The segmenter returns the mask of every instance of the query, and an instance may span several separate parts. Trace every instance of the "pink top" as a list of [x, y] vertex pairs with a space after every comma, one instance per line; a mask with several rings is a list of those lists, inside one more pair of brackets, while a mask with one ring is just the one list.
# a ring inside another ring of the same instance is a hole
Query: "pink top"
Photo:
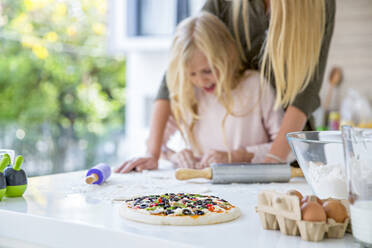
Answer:
[[[202, 153], [212, 150], [227, 151], [227, 145], [230, 150], [235, 150], [239, 148], [245, 148], [247, 151], [255, 154], [252, 163], [258, 163], [263, 162], [271, 147], [273, 141], [279, 130], [283, 115], [283, 111], [281, 108], [276, 110], [274, 108], [275, 99], [273, 89], [269, 86], [262, 87], [260, 83], [260, 74], [256, 71], [249, 70], [245, 72], [242, 82], [232, 91], [232, 95], [234, 103], [234, 113], [243, 116], [234, 116], [230, 115], [226, 118], [224, 131], [222, 128], [222, 121], [226, 112], [225, 108], [218, 102], [216, 97], [212, 94], [204, 92], [202, 89], [196, 88], [196, 96], [198, 100], [198, 111], [200, 118], [194, 128], [194, 134]], [[227, 144], [224, 141], [224, 136], [223, 132], [225, 132]], [[169, 124], [168, 128], [173, 125]], [[171, 134], [168, 130], [166, 133]]]

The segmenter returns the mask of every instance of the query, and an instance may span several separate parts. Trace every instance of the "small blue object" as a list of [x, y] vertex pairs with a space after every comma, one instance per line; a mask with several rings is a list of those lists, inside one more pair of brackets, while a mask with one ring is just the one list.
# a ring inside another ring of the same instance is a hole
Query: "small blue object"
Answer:
[[101, 163], [88, 170], [88, 171], [86, 175], [87, 179], [90, 178], [92, 178], [92, 180], [87, 180], [85, 181], [89, 184], [101, 184], [109, 178], [111, 174], [111, 168], [109, 165], [102, 163]]

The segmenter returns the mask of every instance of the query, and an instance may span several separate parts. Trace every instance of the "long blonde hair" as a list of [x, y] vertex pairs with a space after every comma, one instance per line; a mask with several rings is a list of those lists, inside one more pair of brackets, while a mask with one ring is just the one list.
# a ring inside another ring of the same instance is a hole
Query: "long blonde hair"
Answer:
[[170, 52], [170, 56], [168, 68], [166, 75], [167, 83], [170, 94], [171, 109], [177, 124], [184, 138], [195, 152], [201, 152], [193, 134], [193, 129], [196, 122], [199, 118], [198, 113], [198, 105], [195, 94], [193, 85], [188, 72], [188, 65], [195, 52], [198, 50], [202, 51], [206, 57], [211, 68], [213, 75], [217, 78], [215, 94], [218, 100], [226, 108], [226, 114], [221, 124], [223, 130], [225, 121], [227, 115], [233, 114], [233, 101], [231, 91], [238, 85], [241, 75], [242, 64], [236, 44], [226, 25], [215, 16], [206, 12], [201, 12], [199, 15], [187, 18], [178, 25], [175, 33]]
[[[270, 82], [272, 72], [275, 81], [276, 91], [276, 98], [275, 107], [281, 106], [285, 107], [292, 103], [297, 95], [306, 88], [315, 72], [316, 67], [318, 63], [325, 27], [325, 0], [272, 0], [270, 10], [270, 22], [262, 57], [261, 66], [261, 82], [264, 82], [263, 78], [265, 78]], [[233, 22], [234, 34], [243, 59], [246, 60], [238, 33], [238, 23], [242, 14], [243, 19], [244, 31], [248, 49], [250, 49], [249, 26], [249, 18], [247, 15], [250, 4], [248, 0], [232, 0]]]

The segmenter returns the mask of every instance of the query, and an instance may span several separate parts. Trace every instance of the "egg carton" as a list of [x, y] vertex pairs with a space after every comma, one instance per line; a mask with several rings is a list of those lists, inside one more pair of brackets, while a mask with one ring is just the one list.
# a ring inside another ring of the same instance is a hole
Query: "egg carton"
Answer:
[[[298, 197], [294, 195], [290, 195], [273, 191], [261, 191], [258, 195], [258, 206], [256, 207], [256, 211], [259, 215], [261, 223], [263, 228], [269, 230], [280, 230], [283, 234], [295, 236], [299, 234], [304, 241], [322, 241], [326, 236], [329, 238], [343, 238], [349, 223], [349, 219], [346, 219], [344, 223], [336, 223], [333, 219], [329, 219], [325, 222], [318, 222], [302, 221], [301, 214], [300, 201]], [[347, 201], [341, 201], [342, 204], [348, 209]]]

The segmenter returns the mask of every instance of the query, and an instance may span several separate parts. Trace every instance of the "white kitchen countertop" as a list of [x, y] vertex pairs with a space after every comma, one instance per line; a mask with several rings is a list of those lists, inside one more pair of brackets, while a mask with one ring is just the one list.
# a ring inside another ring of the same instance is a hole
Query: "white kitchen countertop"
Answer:
[[[346, 234], [344, 239], [326, 239], [321, 242], [310, 242], [302, 241], [300, 237], [286, 236], [277, 231], [264, 230], [255, 211], [255, 207], [257, 203], [257, 193], [264, 189], [273, 189], [284, 192], [290, 189], [297, 189], [305, 195], [311, 193], [311, 189], [303, 179], [294, 179], [289, 183], [215, 185], [206, 180], [177, 181], [174, 177], [174, 171], [166, 164], [162, 164], [160, 170], [141, 173], [119, 174], [113, 174], [104, 185], [88, 185], [83, 182], [86, 171], [75, 172], [29, 178], [28, 188], [23, 198], [4, 198], [0, 203], [0, 247], [120, 247], [146, 247], [200, 247], [234, 247], [238, 246], [253, 247], [324, 247], [328, 248], [337, 247], [358, 247], [350, 234]], [[127, 198], [136, 195], [162, 193], [168, 192], [183, 192], [209, 194], [221, 197], [238, 206], [242, 212], [242, 216], [237, 220], [227, 223], [204, 226], [162, 226], [137, 223], [121, 218], [117, 212], [121, 202], [116, 200]]]

